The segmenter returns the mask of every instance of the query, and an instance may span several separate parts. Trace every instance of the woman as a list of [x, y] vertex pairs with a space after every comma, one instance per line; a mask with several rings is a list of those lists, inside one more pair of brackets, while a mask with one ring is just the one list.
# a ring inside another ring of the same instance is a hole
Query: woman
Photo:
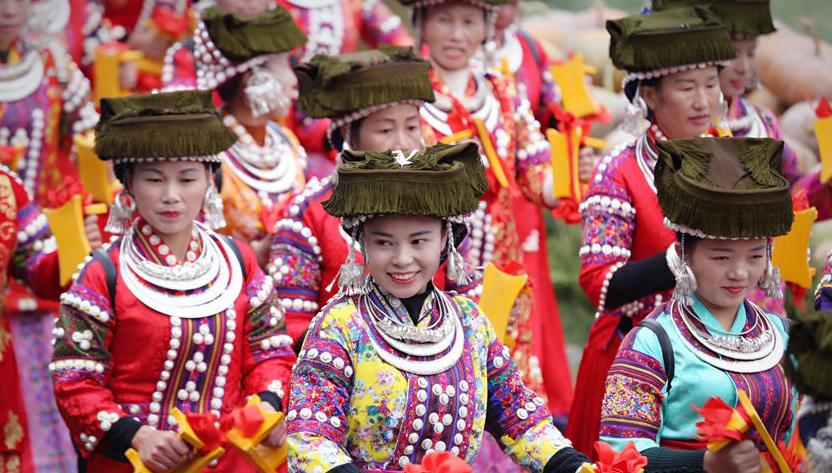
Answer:
[[[464, 256], [466, 261], [479, 268], [490, 262], [505, 272], [516, 272], [513, 267], [522, 267], [524, 256], [513, 213], [514, 197], [520, 193], [538, 205], [554, 206], [549, 146], [541, 134], [527, 99], [517, 94], [512, 83], [501, 76], [477, 71], [472, 65], [476, 52], [486, 46], [486, 58], [490, 59], [494, 38], [493, 22], [499, 1], [441, 1], [403, 0], [402, 4], [412, 6], [415, 25], [432, 67], [430, 75], [437, 101], [423, 106], [421, 111], [423, 123], [428, 130], [428, 142], [461, 140], [470, 137], [479, 142], [488, 162], [489, 188], [472, 218], [472, 230]], [[559, 363], [543, 366], [542, 359], [544, 340], [537, 320], [533, 320], [533, 299], [531, 287], [526, 286], [517, 299], [510, 318], [506, 335], [514, 343], [513, 356], [519, 367], [526, 385], [544, 397], [555, 415], [561, 418], [565, 415], [571, 390], [565, 351], [560, 349]], [[548, 377], [554, 380], [546, 390], [542, 380]], [[539, 283], [533, 280], [531, 286]]]
[[[74, 134], [92, 128], [99, 118], [93, 103], [89, 100], [90, 84], [69, 56], [60, 48], [33, 42], [26, 27], [33, 16], [31, 0], [1, 0], [0, 5], [0, 80], [0, 149], [6, 163], [20, 179], [31, 200], [40, 205], [46, 204], [49, 191], [63, 186], [64, 178], [77, 175], [71, 154]], [[10, 314], [11, 332], [16, 348], [21, 384], [30, 395], [25, 397], [27, 411], [43, 413], [32, 417], [26, 429], [34, 451], [38, 452], [38, 466], [45, 468], [71, 468], [74, 462], [71, 454], [66, 453], [70, 445], [66, 430], [55, 407], [47, 369], [51, 356], [51, 333], [58, 306], [57, 301], [41, 299], [15, 278], [9, 278], [5, 310]], [[45, 221], [34, 223], [35, 213], [28, 212], [21, 218], [32, 219], [34, 234], [45, 226]]]
[[[29, 380], [33, 373], [27, 373], [18, 368], [18, 358], [28, 358], [24, 350], [29, 348], [12, 330], [12, 321], [6, 311], [9, 297], [5, 291], [9, 276], [22, 281], [40, 297], [56, 302], [61, 292], [58, 259], [53, 239], [46, 220], [36, 204], [32, 202], [20, 179], [10, 169], [0, 165], [0, 226], [6, 230], [0, 238], [0, 288], [4, 290], [0, 300], [0, 374], [4, 386], [0, 393], [0, 433], [0, 471], [31, 473], [41, 468], [70, 469], [74, 467], [74, 459], [65, 429], [52, 431], [49, 440], [35, 437], [48, 427], [43, 420], [52, 412], [28, 408], [26, 400], [31, 400], [35, 387]], [[49, 449], [48, 441], [56, 443]], [[50, 395], [48, 405], [54, 405]], [[47, 442], [47, 448], [41, 447]]]
[[826, 473], [832, 471], [832, 385], [829, 381], [830, 357], [830, 348], [825, 336], [829, 331], [829, 314], [832, 310], [832, 251], [827, 257], [824, 271], [815, 292], [815, 309], [818, 313], [797, 319], [791, 329], [788, 349], [789, 357], [786, 364], [787, 373], [802, 394], [801, 403], [797, 418], [797, 426], [800, 440], [806, 452], [801, 471], [816, 473]]
[[202, 89], [216, 89], [223, 102], [224, 124], [237, 135], [237, 142], [224, 154], [222, 170], [222, 196], [226, 226], [223, 232], [249, 242], [263, 268], [267, 265], [272, 230], [266, 227], [274, 222], [290, 194], [300, 191], [305, 183], [306, 154], [291, 131], [279, 124], [286, 117], [297, 94], [297, 81], [289, 63], [289, 52], [305, 42], [305, 38], [284, 9], [277, 7], [259, 15], [236, 15], [212, 7], [202, 12], [202, 21], [194, 33], [197, 86]]
[[659, 308], [625, 338], [608, 375], [602, 411], [601, 438], [620, 450], [631, 440], [648, 459], [650, 472], [703, 471], [708, 473], [760, 471], [760, 454], [768, 451], [756, 430], [749, 440], [733, 442], [719, 452], [708, 451], [697, 433], [697, 411], [714, 395], [733, 408], [738, 405], [738, 390], [745, 391], [775, 442], [789, 444], [798, 394], [786, 377], [782, 364], [787, 340], [787, 322], [751, 303], [747, 296], [758, 286], [773, 296], [781, 286], [771, 261], [771, 240], [788, 232], [794, 219], [788, 181], [782, 174], [782, 143], [771, 139], [735, 138], [704, 138], [659, 142], [655, 178], [659, 203], [666, 217], [665, 224], [676, 233], [677, 242], [668, 258], [677, 281], [672, 300]]
[[[115, 171], [125, 188], [111, 214], [110, 230], [122, 227], [125, 233], [83, 266], [70, 290], [63, 294], [52, 369], [58, 406], [90, 471], [132, 471], [124, 461], [124, 451], [133, 447], [151, 470], [168, 471], [184, 460], [191, 451], [173, 432], [177, 423], [170, 413], [174, 406], [186, 413], [212, 413], [222, 420], [254, 394], [259, 394], [267, 410], [280, 410], [294, 357], [272, 281], [261, 272], [251, 249], [244, 243], [217, 234], [197, 220], [201, 211], [206, 222], [216, 221], [219, 205], [213, 178], [223, 154], [236, 140], [224, 126], [208, 92], [192, 91], [102, 100], [102, 120], [97, 129], [96, 152], [102, 159], [113, 160]], [[253, 471], [243, 460], [228, 451], [219, 461], [219, 471]], [[265, 442], [273, 446], [281, 442], [282, 432], [274, 430]]]
[[[734, 137], [768, 137], [779, 140], [783, 140], [779, 121], [773, 112], [748, 101], [744, 96], [754, 88], [757, 79], [755, 57], [758, 39], [762, 35], [773, 33], [775, 29], [772, 20], [769, 1], [747, 2], [736, 0], [729, 0], [710, 3], [712, 10], [728, 28], [737, 53], [736, 58], [719, 71], [720, 87], [724, 98], [722, 114]], [[805, 190], [810, 205], [818, 208], [820, 220], [832, 218], [832, 183], [825, 185], [820, 183], [819, 170], [804, 175], [798, 168], [797, 155], [786, 145], [783, 155], [784, 175], [789, 179], [793, 191]], [[766, 310], [785, 315], [784, 299], [768, 299], [758, 292], [753, 299]], [[709, 4], [700, 0], [654, 0], [653, 5], [656, 10], [688, 5]]]
[[[636, 119], [649, 118], [651, 126], [633, 142], [616, 148], [599, 162], [581, 207], [584, 223], [579, 282], [597, 309], [597, 316], [591, 328], [579, 370], [570, 418], [577, 420], [568, 425], [567, 433], [579, 450], [589, 452], [598, 436], [599, 418], [606, 374], [622, 339], [629, 329], [669, 297], [675, 281], [666, 262], [667, 249], [675, 244], [674, 234], [662, 226], [663, 215], [656, 199], [653, 176], [657, 155], [656, 142], [665, 139], [690, 139], [708, 132], [719, 106], [719, 88], [718, 65], [734, 58], [734, 49], [727, 31], [706, 9], [696, 7], [665, 11], [608, 22], [607, 28], [611, 35], [610, 53], [615, 66], [628, 71], [624, 80], [626, 93], [633, 104], [631, 111]], [[702, 45], [694, 49], [690, 44]]]
[[[418, 59], [410, 49], [389, 47], [383, 49], [341, 56], [320, 55], [296, 69], [300, 85], [300, 103], [302, 111], [312, 117], [330, 119], [329, 135], [334, 148], [382, 152], [395, 149], [410, 150], [421, 148], [422, 137], [419, 119], [419, 107], [423, 101], [433, 101], [433, 92], [428, 77], [428, 64]], [[333, 282], [347, 256], [351, 239], [341, 229], [339, 220], [323, 211], [322, 203], [330, 198], [336, 182], [333, 175], [320, 181], [312, 179], [304, 191], [291, 202], [285, 218], [278, 223], [271, 250], [269, 272], [273, 277], [286, 313], [287, 329], [290, 336], [299, 343], [312, 318], [337, 291]], [[367, 90], [366, 94], [350, 94], [355, 89]]]
[[[367, 278], [345, 288], [314, 318], [294, 372], [288, 416], [289, 468], [290, 472], [371, 472], [402, 471], [409, 463], [419, 463], [426, 452], [447, 450], [470, 463], [477, 455], [484, 428], [497, 436], [513, 459], [533, 472], [576, 472], [586, 458], [572, 449], [552, 423], [543, 401], [524, 386], [506, 347], [498, 341], [492, 325], [469, 298], [438, 290], [430, 283], [442, 261], [447, 258], [450, 272], [461, 271], [462, 259], [455, 246], [468, 233], [462, 215], [475, 210], [487, 182], [475, 143], [452, 146], [439, 145], [420, 152], [343, 152], [335, 190], [324, 206], [331, 215], [343, 218], [343, 226], [358, 243], [370, 272]], [[364, 274], [364, 268], [354, 262], [353, 249], [341, 272]]]

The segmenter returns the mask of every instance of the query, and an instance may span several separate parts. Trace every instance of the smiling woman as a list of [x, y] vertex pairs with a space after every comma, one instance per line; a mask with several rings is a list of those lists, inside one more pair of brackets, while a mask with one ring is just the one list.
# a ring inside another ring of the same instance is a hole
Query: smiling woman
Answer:
[[508, 349], [497, 338], [490, 321], [468, 297], [439, 290], [430, 282], [442, 261], [448, 259], [448, 275], [461, 277], [461, 259], [456, 247], [468, 232], [463, 215], [475, 209], [488, 183], [475, 143], [440, 145], [405, 155], [401, 152], [344, 152], [338, 170], [338, 182], [323, 208], [342, 220], [342, 224], [359, 244], [371, 273], [365, 278], [352, 252], [341, 269], [340, 292], [313, 320], [293, 374], [288, 417], [289, 472], [372, 473], [401, 472], [411, 463], [421, 463], [428, 453], [448, 451], [470, 464], [476, 459], [485, 430], [493, 434], [515, 462], [536, 473], [575, 473], [586, 461], [556, 429], [543, 400], [525, 387]]
[[787, 232], [794, 218], [788, 182], [779, 170], [783, 143], [769, 139], [704, 138], [660, 142], [656, 176], [658, 201], [666, 217], [665, 224], [677, 234], [678, 243], [670, 250], [667, 261], [677, 281], [671, 302], [660, 307], [625, 338], [609, 371], [602, 408], [601, 438], [620, 450], [631, 440], [648, 459], [655, 473], [678, 471], [703, 471], [709, 473], [738, 471], [754, 473], [760, 471], [760, 454], [768, 451], [759, 436], [731, 443], [717, 452], [707, 451], [691, 420], [699, 417], [690, 406], [701, 407], [714, 395], [731, 407], [737, 406], [739, 389], [745, 391], [775, 442], [787, 444], [794, 426], [798, 394], [785, 375], [782, 364], [787, 343], [786, 321], [748, 301], [749, 292], [758, 286], [774, 297], [781, 286], [772, 262], [770, 240]]

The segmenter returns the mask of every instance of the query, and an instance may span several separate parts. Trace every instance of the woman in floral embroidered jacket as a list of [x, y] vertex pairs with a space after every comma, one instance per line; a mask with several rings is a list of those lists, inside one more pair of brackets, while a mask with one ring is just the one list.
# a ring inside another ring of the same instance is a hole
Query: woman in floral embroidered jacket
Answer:
[[[666, 263], [667, 248], [674, 244], [674, 234], [663, 226], [663, 215], [657, 203], [653, 179], [657, 141], [667, 138], [693, 138], [706, 133], [719, 106], [719, 83], [717, 66], [733, 58], [735, 51], [727, 31], [708, 10], [696, 7], [629, 17], [606, 24], [611, 36], [611, 56], [616, 66], [629, 71], [624, 80], [626, 93], [632, 102], [629, 120], [637, 129], [644, 117], [650, 118], [651, 126], [633, 142], [618, 147], [599, 162], [582, 204], [584, 243], [580, 251], [582, 264], [579, 281], [589, 298], [597, 307], [597, 316], [590, 330], [576, 381], [576, 392], [569, 418], [577, 420], [567, 425], [567, 434], [579, 450], [589, 452], [597, 439], [605, 376], [621, 341], [631, 327], [668, 297], [675, 281]], [[684, 47], [692, 42], [703, 46], [699, 48]]]
[[[97, 128], [96, 153], [103, 159], [114, 159], [117, 176], [125, 186], [110, 214], [109, 231], [125, 233], [83, 266], [69, 291], [63, 294], [52, 369], [58, 406], [87, 465], [87, 471], [128, 472], [123, 453], [131, 446], [153, 470], [169, 470], [185, 459], [190, 449], [171, 432], [177, 424], [170, 411], [175, 407], [186, 413], [214, 413], [221, 421], [233, 408], [245, 405], [247, 395], [259, 394], [266, 409], [280, 410], [294, 358], [273, 283], [260, 269], [250, 248], [242, 242], [214, 233], [209, 226], [223, 217], [212, 179], [222, 155], [237, 139], [224, 126], [208, 92], [174, 92], [102, 100], [102, 121]], [[218, 462], [220, 471], [254, 471], [239, 457], [228, 451]], [[283, 441], [277, 429], [266, 440], [273, 446]], [[201, 210], [207, 225], [196, 221]], [[132, 221], [136, 209], [142, 217]]]
[[475, 459], [485, 429], [495, 435], [515, 461], [534, 472], [574, 472], [586, 461], [554, 427], [542, 399], [524, 387], [508, 349], [498, 341], [491, 323], [468, 298], [436, 289], [430, 281], [443, 260], [447, 259], [449, 277], [464, 280], [463, 261], [455, 246], [468, 232], [461, 215], [474, 210], [488, 184], [475, 143], [436, 146], [423, 151], [378, 153], [344, 151], [333, 196], [323, 205], [332, 215], [343, 218], [344, 228], [359, 244], [370, 273], [365, 279], [363, 265], [357, 265], [352, 249], [338, 281], [342, 291], [314, 318], [294, 372], [288, 416], [289, 468], [291, 472], [401, 472], [409, 463], [419, 463], [427, 452], [447, 450], [470, 463]]
[[707, 441], [698, 437], [696, 423], [701, 417], [692, 407], [703, 407], [711, 397], [718, 397], [732, 408], [739, 405], [739, 392], [744, 390], [774, 441], [788, 445], [794, 423], [798, 394], [785, 375], [783, 363], [787, 338], [787, 323], [778, 316], [767, 312], [747, 299], [752, 289], [759, 287], [772, 297], [780, 291], [779, 273], [771, 266], [771, 240], [788, 232], [793, 220], [788, 180], [782, 175], [782, 142], [766, 138], [703, 138], [660, 142], [655, 182], [666, 225], [677, 234], [677, 243], [667, 259], [677, 281], [672, 300], [659, 308], [626, 336], [609, 371], [602, 411], [601, 439], [622, 450], [629, 440], [649, 459], [648, 472], [704, 471], [710, 473], [760, 471], [760, 453], [769, 454], [760, 434], [755, 428], [746, 440], [733, 442], [716, 453], [705, 449]]
[[[783, 139], [779, 121], [773, 112], [759, 105], [750, 103], [745, 97], [757, 81], [755, 55], [759, 36], [775, 32], [768, 0], [749, 2], [738, 0], [723, 0], [715, 3], [698, 0], [653, 0], [654, 10], [679, 7], [685, 5], [710, 4], [712, 10], [728, 28], [737, 53], [736, 58], [720, 71], [720, 87], [724, 97], [722, 119], [735, 137], [747, 137]], [[804, 190], [811, 206], [817, 207], [819, 220], [832, 219], [832, 182], [824, 184], [820, 182], [820, 169], [805, 174], [799, 169], [796, 153], [786, 144], [783, 154], [783, 170], [791, 185], [793, 192]], [[752, 299], [766, 310], [785, 315], [785, 300], [765, 298], [758, 290]]]
[[[489, 186], [471, 220], [472, 229], [463, 252], [466, 261], [478, 269], [491, 262], [500, 270], [511, 273], [524, 272], [524, 257], [513, 211], [515, 197], [519, 192], [536, 204], [552, 207], [557, 203], [553, 196], [550, 147], [542, 135], [527, 98], [516, 93], [513, 82], [500, 75], [482, 71], [473, 66], [475, 55], [482, 46], [486, 48], [486, 58], [490, 60], [494, 45], [494, 22], [496, 10], [503, 0], [439, 1], [401, 0], [402, 4], [412, 7], [416, 27], [422, 42], [420, 46], [433, 66], [430, 75], [436, 99], [433, 103], [423, 105], [421, 113], [428, 144], [436, 142], [456, 142], [471, 139], [479, 143], [486, 162]], [[571, 384], [564, 364], [542, 371], [543, 338], [541, 330], [535, 330], [532, 324], [533, 293], [528, 284], [516, 299], [507, 328], [508, 336], [514, 345], [512, 353], [527, 386], [544, 397], [569, 397], [569, 389], [546, 391], [543, 377], [551, 377], [557, 383]], [[566, 408], [561, 401], [549, 403], [549, 407], [562, 407], [555, 415], [564, 417]]]
[[[334, 148], [383, 152], [395, 149], [420, 149], [423, 138], [419, 124], [419, 108], [423, 101], [433, 101], [433, 92], [428, 77], [428, 64], [417, 57], [410, 48], [386, 47], [382, 49], [340, 56], [318, 55], [310, 62], [295, 68], [300, 82], [301, 97], [299, 102], [304, 112], [316, 118], [330, 118], [329, 136]], [[288, 334], [299, 343], [313, 316], [337, 291], [334, 283], [352, 240], [341, 228], [339, 220], [326, 212], [321, 205], [330, 197], [335, 184], [335, 176], [313, 181], [288, 205], [286, 217], [277, 224], [270, 257], [269, 273], [273, 276], [286, 313]], [[444, 271], [440, 270], [434, 281], [440, 288], [466, 293], [472, 292], [477, 286], [478, 280], [462, 286], [446, 280]], [[358, 87], [369, 92], [364, 95], [348, 93]]]
[[302, 189], [305, 182], [306, 153], [292, 132], [279, 123], [287, 116], [297, 93], [297, 81], [290, 65], [289, 52], [305, 42], [305, 38], [284, 9], [277, 7], [259, 15], [237, 15], [212, 7], [202, 12], [201, 21], [194, 32], [198, 89], [216, 90], [222, 102], [225, 125], [237, 135], [238, 140], [223, 156], [221, 195], [226, 225], [222, 232], [249, 242], [262, 268], [266, 266], [273, 227], [289, 197]]

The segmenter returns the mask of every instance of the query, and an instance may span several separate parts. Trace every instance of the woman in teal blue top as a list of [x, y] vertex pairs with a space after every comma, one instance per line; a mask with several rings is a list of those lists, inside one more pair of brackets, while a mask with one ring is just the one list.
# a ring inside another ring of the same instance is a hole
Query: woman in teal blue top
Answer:
[[626, 337], [608, 374], [602, 412], [601, 439], [621, 450], [631, 439], [649, 462], [646, 472], [758, 472], [765, 445], [755, 432], [751, 440], [736, 442], [716, 453], [706, 451], [704, 442], [697, 439], [696, 422], [702, 418], [691, 406], [700, 406], [716, 395], [732, 407], [738, 404], [737, 390], [745, 390], [774, 440], [787, 442], [793, 427], [797, 396], [781, 365], [788, 338], [785, 321], [760, 309], [745, 298], [758, 285], [772, 294], [779, 290], [779, 275], [771, 263], [771, 238], [787, 233], [794, 219], [788, 184], [781, 171], [782, 142], [769, 139], [703, 138], [657, 143], [660, 155], [655, 170], [655, 184], [666, 225], [677, 233], [677, 252], [668, 252], [668, 264], [677, 280], [672, 302], [659, 308]]

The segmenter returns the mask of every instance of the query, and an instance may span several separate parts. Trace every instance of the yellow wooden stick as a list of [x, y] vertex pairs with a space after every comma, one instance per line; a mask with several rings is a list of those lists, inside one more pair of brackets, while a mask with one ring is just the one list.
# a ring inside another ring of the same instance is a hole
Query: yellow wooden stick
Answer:
[[504, 170], [491, 140], [490, 134], [486, 128], [484, 123], [481, 119], [475, 118], [474, 120], [483, 149], [485, 154], [497, 180], [501, 187], [508, 187], [509, 183]]
[[236, 448], [254, 465], [264, 473], [272, 473], [287, 460], [287, 448], [285, 442], [280, 448], [270, 448], [261, 444], [265, 438], [280, 422], [284, 416], [282, 412], [267, 412], [262, 408], [259, 396], [253, 395], [245, 406], [258, 408], [264, 420], [257, 432], [252, 437], [245, 437], [240, 429], [234, 428], [230, 429], [226, 434], [230, 443]]
[[554, 79], [561, 89], [563, 105], [565, 110], [571, 113], [577, 118], [582, 118], [599, 113], [599, 107], [592, 97], [586, 82], [585, 76], [589, 70], [583, 62], [583, 58], [581, 54], [574, 54], [569, 60], [561, 63], [552, 65], [550, 71]]
[[[199, 473], [212, 462], [222, 456], [225, 452], [224, 448], [218, 447], [206, 455], [197, 455], [191, 460], [184, 463], [169, 472], [171, 473]], [[173, 408], [172, 413], [177, 421], [180, 430], [178, 437], [182, 440], [187, 443], [196, 451], [203, 447], [204, 443], [197, 436], [190, 426], [185, 415], [177, 408]], [[134, 469], [134, 473], [153, 473], [142, 461], [137, 450], [131, 448], [126, 451], [125, 454]]]
[[515, 276], [501, 271], [492, 263], [488, 263], [483, 272], [483, 290], [479, 303], [479, 307], [492, 323], [499, 341], [503, 343], [507, 343], [506, 334], [511, 310], [518, 295], [528, 280], [528, 275]]
[[472, 130], [464, 130], [445, 137], [439, 140], [440, 143], [445, 144], [455, 144], [464, 140], [470, 139], [473, 135]]
[[770, 454], [777, 464], [781, 473], [792, 473], [792, 471], [782, 454], [777, 444], [771, 437], [750, 399], [744, 390], [738, 390], [737, 393], [740, 404], [742, 405], [755, 428], [765, 444]]
[[61, 286], [69, 283], [73, 274], [77, 271], [78, 266], [82, 263], [91, 250], [84, 228], [81, 195], [74, 195], [61, 207], [52, 209], [44, 207], [43, 211], [57, 244], [59, 265], [59, 275]]
[[113, 188], [110, 176], [109, 168], [107, 162], [100, 160], [94, 150], [94, 135], [91, 130], [90, 132], [81, 134], [75, 134], [74, 139], [78, 163], [79, 177], [84, 185], [84, 189], [91, 194], [95, 202], [102, 203], [109, 205], [113, 204]]
[[829, 117], [817, 118], [813, 126], [818, 143], [819, 154], [821, 163], [821, 182], [826, 184], [832, 177], [832, 116]]
[[785, 235], [775, 238], [772, 253], [772, 264], [779, 269], [783, 280], [807, 289], [811, 287], [815, 271], [809, 264], [808, 251], [812, 227], [818, 216], [817, 208], [811, 208], [795, 212], [795, 218], [791, 230]]

